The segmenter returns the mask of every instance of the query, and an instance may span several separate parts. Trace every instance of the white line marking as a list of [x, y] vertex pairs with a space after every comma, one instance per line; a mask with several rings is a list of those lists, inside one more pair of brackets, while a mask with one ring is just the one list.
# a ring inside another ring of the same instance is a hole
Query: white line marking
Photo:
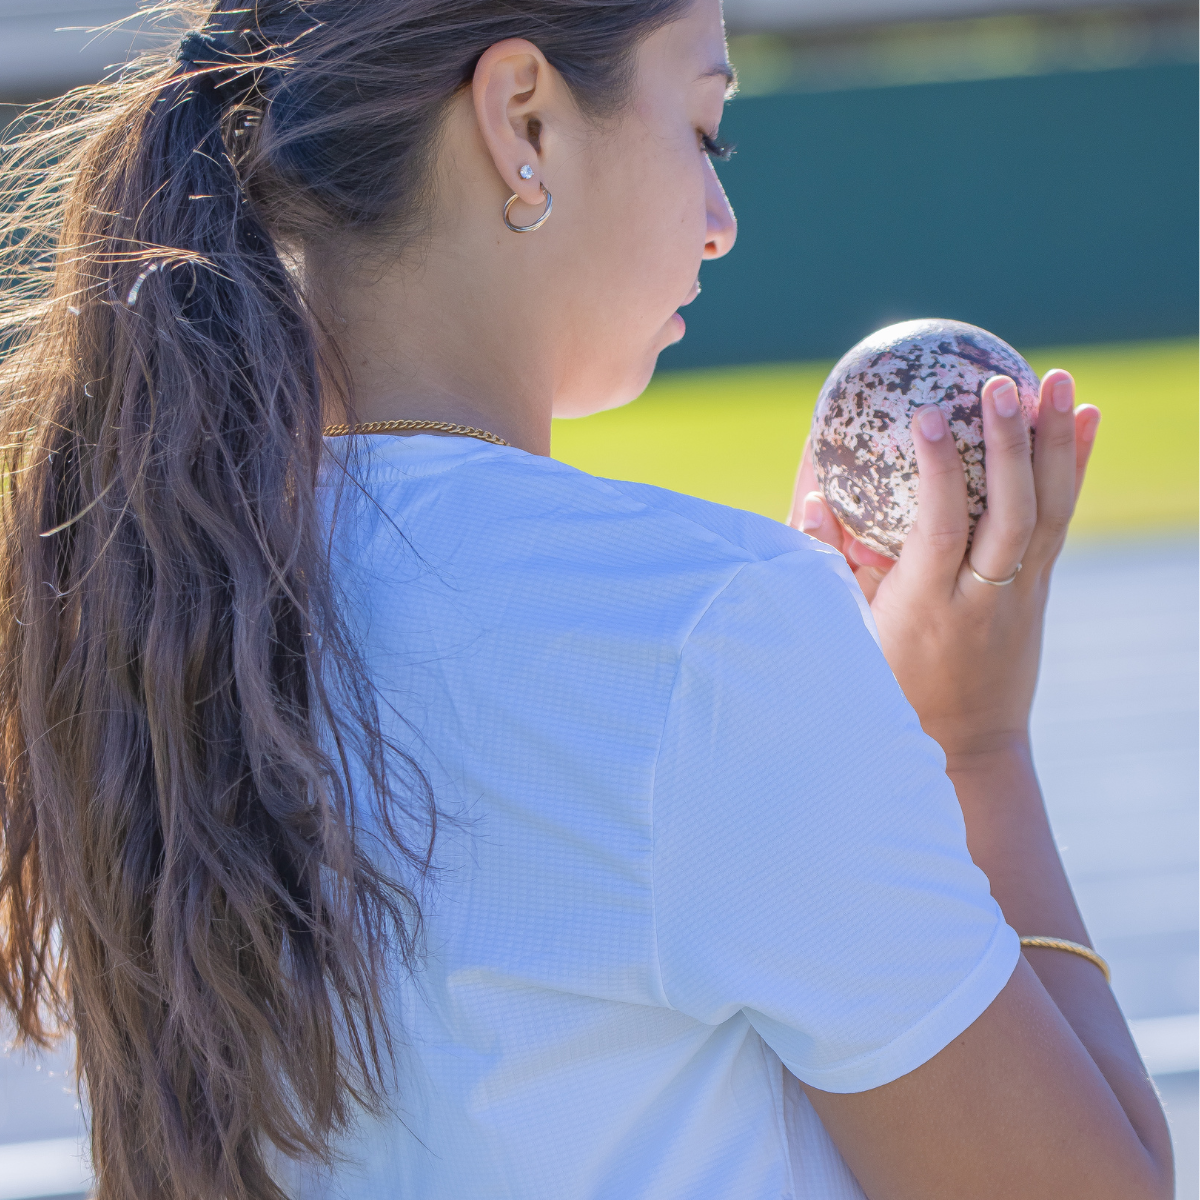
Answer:
[[0, 1145], [0, 1200], [34, 1200], [39, 1197], [57, 1196], [86, 1192], [91, 1188], [91, 1173], [85, 1147], [73, 1137], [40, 1141]]
[[1150, 1075], [1165, 1075], [1200, 1070], [1200, 1014], [1192, 1013], [1161, 1017], [1136, 1019], [1128, 1023], [1142, 1058]]

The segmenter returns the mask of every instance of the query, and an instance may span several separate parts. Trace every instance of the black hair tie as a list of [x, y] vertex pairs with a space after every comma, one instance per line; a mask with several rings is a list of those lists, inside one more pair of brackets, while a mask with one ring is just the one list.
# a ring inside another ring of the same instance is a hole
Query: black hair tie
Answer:
[[263, 58], [262, 53], [255, 54], [245, 35], [238, 31], [222, 31], [206, 32], [191, 29], [181, 40], [175, 56], [183, 72], [204, 72], [194, 77], [193, 85], [211, 93], [221, 108], [243, 101], [256, 88], [261, 89], [275, 71]]
[[232, 52], [225, 41], [225, 35], [208, 33], [197, 30], [191, 30], [185, 34], [180, 43], [175, 58], [181, 63], [190, 66], [230, 67], [236, 65], [239, 56]]

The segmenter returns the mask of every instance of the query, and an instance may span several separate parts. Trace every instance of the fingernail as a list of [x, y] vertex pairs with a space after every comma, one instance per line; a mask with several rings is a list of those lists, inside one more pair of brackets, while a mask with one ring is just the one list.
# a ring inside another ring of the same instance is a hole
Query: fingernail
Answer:
[[1010, 418], [1016, 415], [1019, 407], [1019, 399], [1017, 390], [1013, 383], [1007, 380], [992, 392], [993, 402], [997, 415], [1003, 418]]
[[802, 532], [811, 532], [820, 528], [823, 522], [823, 515], [821, 501], [815, 497], [810, 497], [805, 500], [802, 513], [801, 528]]
[[1089, 442], [1093, 441], [1097, 433], [1101, 418], [1101, 413], [1096, 413], [1092, 420], [1085, 424], [1083, 434], [1085, 440]]
[[941, 440], [946, 430], [945, 420], [939, 406], [929, 406], [919, 411], [917, 418], [921, 432], [926, 439], [931, 442]]
[[1059, 413], [1067, 413], [1073, 408], [1074, 392], [1073, 382], [1066, 378], [1061, 378], [1054, 383], [1052, 390], [1052, 401], [1055, 408]]

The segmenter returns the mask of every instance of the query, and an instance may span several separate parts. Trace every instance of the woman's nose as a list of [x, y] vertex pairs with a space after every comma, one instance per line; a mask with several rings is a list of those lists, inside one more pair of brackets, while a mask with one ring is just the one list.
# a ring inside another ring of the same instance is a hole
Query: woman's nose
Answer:
[[710, 163], [708, 169], [708, 176], [706, 192], [707, 224], [707, 237], [704, 253], [704, 259], [721, 258], [731, 250], [737, 237], [737, 221], [715, 170]]

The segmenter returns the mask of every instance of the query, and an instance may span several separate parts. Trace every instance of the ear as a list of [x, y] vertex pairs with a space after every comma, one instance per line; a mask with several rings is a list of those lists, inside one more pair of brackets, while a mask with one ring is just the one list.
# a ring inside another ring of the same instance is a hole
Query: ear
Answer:
[[[480, 131], [498, 173], [506, 186], [526, 204], [538, 206], [543, 204], [543, 149], [539, 141], [546, 123], [545, 113], [555, 91], [553, 70], [539, 49], [528, 40], [512, 38], [493, 44], [482, 55], [475, 69], [472, 86], [473, 104]], [[524, 165], [533, 169], [530, 178], [522, 179], [519, 172]]]

